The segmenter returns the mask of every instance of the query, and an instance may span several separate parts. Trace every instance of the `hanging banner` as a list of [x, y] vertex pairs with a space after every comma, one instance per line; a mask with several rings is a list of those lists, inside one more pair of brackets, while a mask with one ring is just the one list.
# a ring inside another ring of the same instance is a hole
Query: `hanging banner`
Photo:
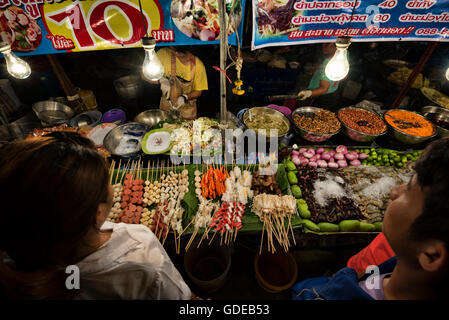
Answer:
[[[10, 43], [14, 52], [20, 55], [50, 54], [54, 53], [141, 47], [140, 39], [147, 33], [156, 39], [158, 46], [171, 45], [191, 45], [218, 44], [220, 30], [217, 0], [141, 0], [142, 12], [140, 10], [138, 0], [95, 0], [75, 1], [53, 0], [0, 0], [0, 40]], [[235, 45], [242, 39], [243, 23], [243, 15], [245, 8], [245, 0], [226, 0], [226, 10], [228, 14], [228, 23], [229, 43]]]
[[253, 26], [252, 49], [275, 46], [335, 41], [336, 37], [346, 35], [353, 37], [352, 41], [395, 41], [399, 40], [422, 41], [449, 41], [449, 0], [440, 0], [436, 1], [428, 0], [384, 0], [380, 1], [372, 0], [344, 0], [340, 1], [318, 0], [253, 0]]

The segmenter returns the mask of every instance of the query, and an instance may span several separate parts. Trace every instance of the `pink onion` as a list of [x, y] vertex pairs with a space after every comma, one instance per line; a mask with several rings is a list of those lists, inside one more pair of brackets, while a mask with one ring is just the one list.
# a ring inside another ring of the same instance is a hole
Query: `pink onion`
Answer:
[[344, 160], [345, 157], [342, 153], [338, 152], [334, 155], [334, 158], [337, 160]]
[[359, 159], [363, 160], [368, 158], [368, 155], [365, 153], [360, 153], [358, 156]]
[[357, 152], [356, 151], [352, 151], [349, 153], [355, 156], [355, 159], [358, 159], [359, 156]]
[[356, 160], [356, 156], [354, 154], [346, 153], [345, 156], [347, 160], [351, 161]]
[[306, 166], [309, 162], [310, 161], [306, 158], [304, 158], [300, 160], [300, 165], [302, 166]]
[[336, 151], [337, 153], [339, 152], [345, 154], [348, 152], [347, 149], [347, 147], [343, 145], [340, 145], [336, 147]]
[[311, 148], [310, 148], [306, 151], [313, 154], [314, 156], [316, 154], [315, 149]]
[[331, 168], [335, 168], [335, 169], [339, 167], [339, 165], [338, 164], [334, 162], [330, 162], [329, 164], [328, 162], [328, 167]]
[[296, 166], [300, 165], [301, 161], [299, 157], [295, 156], [297, 157], [292, 157], [292, 161]]
[[353, 166], [360, 166], [361, 164], [361, 162], [360, 161], [356, 159], [357, 160], [353, 160], [349, 163]]
[[329, 154], [332, 156], [330, 157], [334, 157], [336, 153], [336, 152], [332, 150], [333, 151], [329, 151]]
[[332, 156], [328, 161], [328, 162], [333, 163], [335, 163], [335, 160]]
[[321, 159], [328, 161], [330, 160], [331, 156], [328, 152], [323, 153], [321, 155]]
[[320, 160], [321, 158], [321, 154], [316, 154], [315, 156], [317, 160]]
[[317, 149], [316, 152], [318, 154], [322, 154], [324, 152], [324, 148], [321, 147]]
[[317, 167], [317, 163], [312, 161], [308, 163], [308, 166], [316, 168]]
[[310, 159], [310, 161], [315, 162], [317, 161], [317, 158], [314, 154]]
[[308, 150], [305, 148], [300, 148], [299, 151], [300, 154], [302, 154]]
[[297, 155], [298, 157], [300, 153], [298, 153], [300, 152], [296, 150], [292, 150], [292, 156]]
[[309, 158], [313, 157], [313, 154], [308, 152], [304, 152], [303, 155], [304, 157]]
[[347, 164], [346, 160], [338, 160], [337, 164], [340, 165], [338, 166], [343, 168], [348, 166], [348, 162]]
[[324, 160], [318, 160], [317, 163], [318, 166], [322, 168], [326, 168], [328, 165], [326, 161]]

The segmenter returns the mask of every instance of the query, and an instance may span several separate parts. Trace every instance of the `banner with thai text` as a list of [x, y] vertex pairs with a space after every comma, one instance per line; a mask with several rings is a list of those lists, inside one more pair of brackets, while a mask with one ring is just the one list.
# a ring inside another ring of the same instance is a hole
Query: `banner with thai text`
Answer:
[[429, 0], [357, 0], [343, 0], [339, 1], [319, 0], [253, 0], [253, 26], [252, 49], [274, 46], [335, 41], [335, 37], [347, 35], [351, 36], [353, 41], [395, 41], [399, 40], [422, 41], [449, 41], [449, 0], [441, 0], [437, 1]]
[[[0, 0], [0, 41], [11, 43], [13, 51], [20, 55], [50, 54], [61, 52], [72, 52], [139, 47], [141, 38], [147, 34], [155, 38], [158, 45], [192, 45], [215, 44], [219, 43], [220, 26], [219, 21], [218, 0], [141, 0], [141, 12], [138, 0], [94, 0], [74, 1], [52, 0]], [[242, 39], [243, 21], [245, 6], [245, 0], [225, 0], [227, 14], [229, 43], [235, 45]]]

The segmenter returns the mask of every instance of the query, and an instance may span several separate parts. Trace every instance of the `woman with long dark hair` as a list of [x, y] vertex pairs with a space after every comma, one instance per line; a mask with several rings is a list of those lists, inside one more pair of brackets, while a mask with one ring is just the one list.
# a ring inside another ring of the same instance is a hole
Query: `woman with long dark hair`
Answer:
[[[96, 150], [91, 140], [74, 133], [53, 133], [47, 136], [14, 142], [2, 148], [0, 152], [0, 174], [2, 210], [0, 214], [0, 294], [8, 298], [19, 299], [190, 299], [193, 295], [154, 234], [146, 226], [138, 225], [104, 223], [112, 206], [113, 189], [108, 180], [108, 167], [106, 161]], [[79, 270], [80, 280], [80, 289], [68, 287], [66, 281], [70, 275], [65, 270]]]

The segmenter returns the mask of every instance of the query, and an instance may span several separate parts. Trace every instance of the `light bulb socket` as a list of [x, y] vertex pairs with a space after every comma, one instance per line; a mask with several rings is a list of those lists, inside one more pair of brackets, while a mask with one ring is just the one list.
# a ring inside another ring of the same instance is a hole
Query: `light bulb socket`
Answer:
[[0, 53], [9, 52], [11, 51], [11, 45], [9, 43], [5, 42], [0, 42]]
[[140, 39], [142, 40], [141, 41], [142, 45], [145, 50], [150, 50], [155, 48], [156, 44], [156, 40], [152, 37], [144, 37]]
[[348, 36], [341, 36], [343, 37], [338, 37], [336, 41], [336, 47], [339, 48], [344, 49], [348, 48], [351, 43], [351, 40], [352, 38]]

